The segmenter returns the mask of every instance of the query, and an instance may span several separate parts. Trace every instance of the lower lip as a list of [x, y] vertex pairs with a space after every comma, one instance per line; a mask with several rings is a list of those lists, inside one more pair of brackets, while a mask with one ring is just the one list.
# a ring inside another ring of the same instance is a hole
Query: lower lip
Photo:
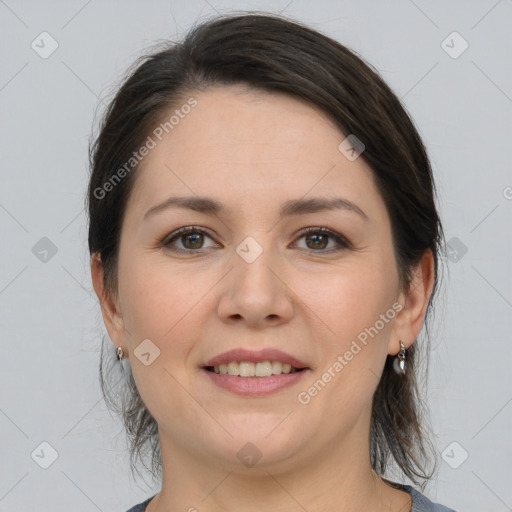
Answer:
[[242, 377], [225, 374], [220, 374], [202, 369], [212, 380], [217, 386], [237, 394], [247, 396], [260, 396], [269, 394], [291, 386], [299, 382], [307, 374], [309, 370], [304, 370], [292, 373], [286, 374], [273, 375], [268, 377]]

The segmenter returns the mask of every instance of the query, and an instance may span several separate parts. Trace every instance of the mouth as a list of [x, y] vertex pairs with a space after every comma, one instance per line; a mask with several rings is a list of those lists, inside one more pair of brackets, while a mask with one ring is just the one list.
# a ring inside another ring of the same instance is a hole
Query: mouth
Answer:
[[243, 361], [232, 361], [228, 363], [223, 363], [218, 365], [206, 366], [202, 367], [207, 371], [221, 375], [237, 376], [241, 378], [255, 377], [258, 378], [268, 378], [276, 375], [296, 373], [310, 369], [306, 367], [299, 368], [277, 360], [273, 361], [268, 360], [259, 362]]
[[216, 387], [245, 397], [261, 397], [290, 388], [299, 384], [311, 370], [306, 363], [292, 355], [275, 348], [268, 347], [257, 351], [244, 348], [238, 348], [222, 353], [203, 363], [200, 368]]
[[217, 389], [221, 389], [246, 398], [253, 397], [264, 397], [298, 385], [311, 370], [305, 367], [299, 368], [277, 361], [266, 361], [254, 363], [245, 361], [225, 363], [213, 366], [209, 365], [201, 368], [204, 373]]

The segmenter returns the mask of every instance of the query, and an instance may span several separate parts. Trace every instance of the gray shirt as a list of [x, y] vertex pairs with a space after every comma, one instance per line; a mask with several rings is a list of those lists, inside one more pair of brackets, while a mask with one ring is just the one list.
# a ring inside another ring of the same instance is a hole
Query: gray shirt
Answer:
[[[409, 512], [456, 512], [452, 509], [445, 506], [431, 502], [427, 497], [415, 489], [408, 485], [404, 485], [396, 484], [397, 487], [411, 494], [412, 500], [412, 506]], [[126, 512], [144, 512], [148, 504], [154, 496], [131, 508]]]

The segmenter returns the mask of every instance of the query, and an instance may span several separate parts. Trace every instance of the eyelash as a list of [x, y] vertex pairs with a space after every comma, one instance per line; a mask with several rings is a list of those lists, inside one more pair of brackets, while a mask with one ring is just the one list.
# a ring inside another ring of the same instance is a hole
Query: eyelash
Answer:
[[[329, 254], [342, 251], [351, 247], [350, 242], [343, 236], [325, 227], [310, 227], [302, 230], [296, 240], [298, 240], [310, 234], [318, 234], [327, 235], [335, 241], [339, 247], [326, 250], [302, 249], [314, 254]], [[199, 253], [204, 249], [180, 249], [175, 247], [173, 248], [170, 244], [174, 241], [188, 234], [197, 233], [203, 234], [213, 239], [213, 237], [205, 230], [197, 226], [189, 226], [180, 229], [163, 238], [160, 243], [160, 247], [161, 247], [176, 253], [186, 253], [190, 254]]]

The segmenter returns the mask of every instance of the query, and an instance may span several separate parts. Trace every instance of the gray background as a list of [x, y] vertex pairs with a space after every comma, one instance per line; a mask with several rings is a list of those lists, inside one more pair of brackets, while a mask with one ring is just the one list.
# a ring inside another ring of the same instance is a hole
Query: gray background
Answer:
[[[1, 346], [0, 377], [0, 511], [122, 511], [160, 490], [130, 477], [122, 424], [110, 416], [101, 397], [97, 376], [101, 335], [106, 333], [90, 280], [84, 197], [88, 175], [87, 143], [95, 118], [103, 109], [102, 103], [134, 59], [158, 40], [181, 35], [196, 20], [237, 9], [281, 11], [325, 32], [357, 51], [377, 68], [409, 109], [428, 147], [439, 187], [441, 212], [450, 246], [445, 262], [448, 270], [436, 318], [428, 395], [440, 464], [439, 476], [425, 491], [433, 499], [465, 512], [512, 510], [510, 458], [512, 445], [511, 327], [512, 283], [510, 267], [512, 191], [510, 143], [512, 113], [511, 30], [512, 3], [508, 0], [433, 2], [413, 0], [351, 2], [328, 0], [239, 1], [204, 0], [135, 2], [74, 0], [65, 2], [0, 0], [1, 67], [0, 72], [0, 215], [2, 234], [0, 277]], [[45, 30], [58, 44], [57, 50], [45, 59], [39, 54], [52, 48]], [[46, 470], [39, 465], [51, 463], [51, 448], [40, 443], [47, 441], [59, 456]]]

